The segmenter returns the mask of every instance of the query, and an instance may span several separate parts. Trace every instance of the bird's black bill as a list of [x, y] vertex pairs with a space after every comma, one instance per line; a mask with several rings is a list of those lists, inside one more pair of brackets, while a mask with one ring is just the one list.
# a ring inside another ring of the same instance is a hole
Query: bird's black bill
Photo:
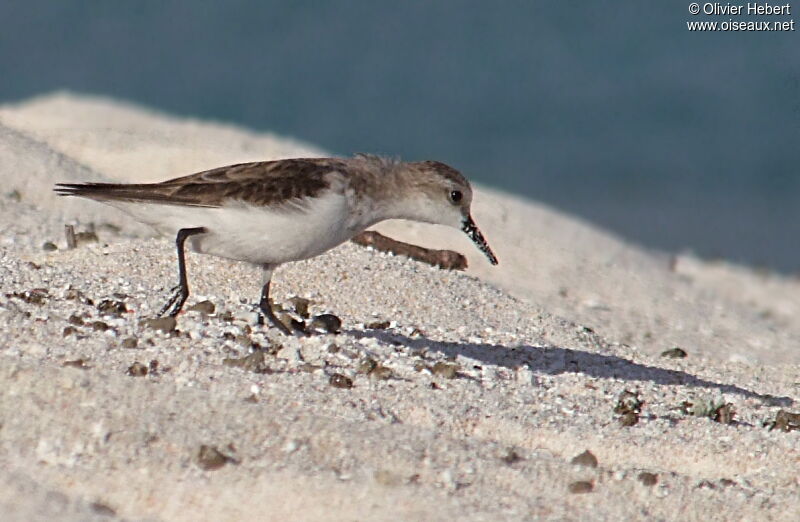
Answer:
[[498, 261], [479, 229], [470, 216], [465, 216], [462, 226], [462, 229], [486, 256], [492, 265], [497, 265]]

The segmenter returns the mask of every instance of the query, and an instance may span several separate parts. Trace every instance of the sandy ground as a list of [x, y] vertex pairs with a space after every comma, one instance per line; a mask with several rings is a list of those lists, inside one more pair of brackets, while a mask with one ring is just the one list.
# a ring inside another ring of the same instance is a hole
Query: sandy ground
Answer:
[[[502, 261], [492, 268], [458, 231], [393, 221], [378, 228], [396, 238], [466, 253], [471, 266], [467, 274], [448, 272], [347, 244], [321, 257], [281, 268], [275, 276], [274, 298], [299, 319], [292, 297], [310, 298], [310, 315], [332, 312], [343, 320], [342, 332], [287, 339], [259, 324], [254, 309], [260, 274], [249, 266], [203, 256], [189, 256], [194, 304], [208, 299], [216, 311], [186, 311], [173, 326], [148, 324], [175, 281], [174, 248], [113, 210], [94, 203], [53, 197], [49, 187], [58, 180], [159, 180], [233, 162], [323, 153], [301, 142], [213, 123], [178, 118], [110, 100], [58, 94], [0, 108], [0, 174], [6, 188], [0, 198], [0, 356], [0, 462], [0, 507], [4, 520], [68, 519], [226, 520], [679, 519], [794, 519], [800, 517], [798, 432], [767, 429], [780, 410], [796, 411], [800, 293], [797, 280], [728, 264], [646, 251], [552, 209], [478, 186], [473, 214]], [[67, 251], [62, 232], [65, 222], [87, 231], [92, 223], [99, 239]], [[683, 359], [661, 357], [661, 352], [678, 346], [689, 354]], [[626, 390], [632, 392], [626, 408], [614, 410]], [[586, 450], [593, 454], [577, 464], [572, 459]]]

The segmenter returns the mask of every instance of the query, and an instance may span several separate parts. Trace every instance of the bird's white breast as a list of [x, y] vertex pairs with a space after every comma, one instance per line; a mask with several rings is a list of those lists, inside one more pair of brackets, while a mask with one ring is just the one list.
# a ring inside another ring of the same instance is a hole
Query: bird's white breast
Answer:
[[347, 198], [338, 191], [328, 191], [319, 197], [309, 198], [298, 203], [277, 208], [251, 205], [241, 202], [233, 202], [223, 207], [215, 208], [133, 203], [114, 203], [141, 221], [151, 225], [164, 234], [174, 236], [180, 228], [206, 227], [208, 233], [191, 237], [188, 241], [194, 251], [257, 264], [278, 264], [312, 257], [338, 245], [362, 230], [351, 222]]

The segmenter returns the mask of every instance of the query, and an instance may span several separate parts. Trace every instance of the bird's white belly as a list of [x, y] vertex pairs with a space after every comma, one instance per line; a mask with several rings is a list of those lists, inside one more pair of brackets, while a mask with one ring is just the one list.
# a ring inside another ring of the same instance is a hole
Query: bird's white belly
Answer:
[[257, 264], [277, 264], [313, 257], [347, 240], [360, 230], [354, 229], [350, 221], [350, 215], [345, 197], [333, 191], [320, 197], [308, 200], [301, 205], [277, 209], [249, 205], [239, 202], [220, 208], [186, 207], [188, 206], [127, 204], [125, 210], [163, 233], [174, 236], [180, 228], [206, 227], [208, 233], [192, 236], [186, 241], [194, 251]]

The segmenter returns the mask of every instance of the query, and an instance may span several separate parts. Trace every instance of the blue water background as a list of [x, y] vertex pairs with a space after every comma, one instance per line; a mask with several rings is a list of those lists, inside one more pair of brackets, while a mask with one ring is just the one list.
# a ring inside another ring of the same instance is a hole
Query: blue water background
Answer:
[[[434, 158], [451, 163], [478, 181], [544, 202], [587, 219], [644, 245], [669, 250], [691, 249], [700, 254], [796, 272], [800, 265], [800, 32], [688, 32], [686, 21], [731, 19], [689, 15], [688, 2], [644, 0], [586, 1], [338, 1], [334, 2], [82, 1], [39, 2], [4, 0], [0, 6], [0, 101], [13, 101], [63, 88], [118, 97], [180, 114], [216, 119], [298, 137], [344, 155], [363, 150], [415, 159]], [[790, 20], [793, 16], [758, 20]]]

